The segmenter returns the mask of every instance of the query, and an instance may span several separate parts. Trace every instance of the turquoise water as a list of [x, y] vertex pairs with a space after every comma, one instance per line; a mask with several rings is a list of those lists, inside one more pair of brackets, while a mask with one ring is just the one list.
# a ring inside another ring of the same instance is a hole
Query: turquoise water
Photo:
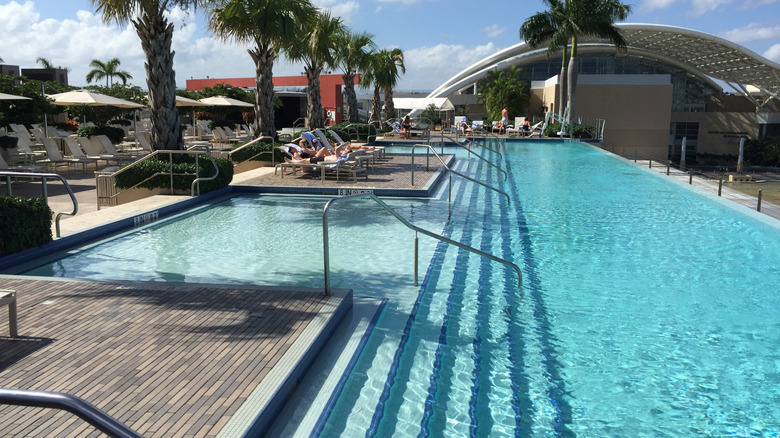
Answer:
[[[480, 177], [510, 194], [511, 205], [494, 192], [454, 178], [452, 211], [443, 200], [388, 200], [391, 205], [417, 225], [517, 263], [525, 275], [520, 289], [513, 271], [463, 251], [421, 237], [424, 282], [418, 287], [411, 286], [412, 234], [367, 202], [339, 206], [332, 212], [331, 251], [335, 287], [354, 287], [355, 294], [389, 298], [388, 304], [332, 410], [322, 415], [319, 436], [722, 436], [780, 436], [780, 319], [776, 311], [780, 303], [780, 229], [774, 221], [716, 200], [591, 147], [576, 143], [516, 143], [509, 144], [502, 160], [489, 151], [482, 151], [510, 172], [507, 182], [479, 160], [459, 158], [456, 171]], [[241, 198], [92, 247], [33, 273], [84, 278], [116, 278], [304, 285], [321, 288], [321, 214], [324, 198], [262, 196]], [[223, 237], [224, 244], [214, 244], [213, 232]]]

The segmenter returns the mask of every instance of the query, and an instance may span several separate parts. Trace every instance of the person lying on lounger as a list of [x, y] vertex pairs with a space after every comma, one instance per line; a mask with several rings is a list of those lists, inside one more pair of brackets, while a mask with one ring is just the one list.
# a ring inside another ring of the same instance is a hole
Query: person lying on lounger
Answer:
[[334, 154], [323, 156], [318, 156], [305, 158], [297, 151], [293, 154], [294, 158], [285, 157], [285, 161], [288, 163], [299, 164], [316, 164], [320, 162], [336, 162], [341, 158], [349, 154], [349, 150], [345, 145], [337, 147]]
[[335, 149], [342, 146], [346, 146], [350, 151], [364, 150], [368, 151], [372, 151], [376, 149], [374, 146], [358, 145], [352, 145], [350, 140], [343, 143], [338, 144], [337, 142], [333, 141], [329, 138], [328, 138], [330, 145]]

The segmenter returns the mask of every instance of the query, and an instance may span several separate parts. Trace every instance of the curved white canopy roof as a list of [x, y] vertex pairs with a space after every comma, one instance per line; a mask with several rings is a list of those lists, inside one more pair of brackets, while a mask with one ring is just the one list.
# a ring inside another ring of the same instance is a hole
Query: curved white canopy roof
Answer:
[[[652, 24], [624, 24], [617, 24], [627, 42], [627, 55], [645, 57], [676, 66], [712, 84], [714, 79], [720, 80], [740, 88], [747, 93], [746, 86], [751, 85], [776, 98], [780, 90], [780, 65], [759, 55], [740, 45], [710, 34], [680, 27]], [[495, 53], [468, 67], [445, 82], [427, 97], [446, 97], [458, 90], [478, 81], [491, 69], [497, 68], [502, 69], [511, 65], [526, 64], [548, 59], [545, 44], [535, 49], [524, 43], [520, 43]], [[582, 53], [594, 52], [613, 47], [607, 41], [590, 38], [581, 38], [579, 49]]]

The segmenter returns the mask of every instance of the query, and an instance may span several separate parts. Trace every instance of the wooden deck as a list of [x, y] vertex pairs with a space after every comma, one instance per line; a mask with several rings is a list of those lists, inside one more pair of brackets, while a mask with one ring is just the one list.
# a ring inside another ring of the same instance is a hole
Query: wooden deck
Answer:
[[[19, 306], [19, 338], [8, 338], [8, 312], [0, 312], [0, 387], [61, 392], [81, 397], [143, 435], [150, 437], [213, 437], [220, 431], [259, 386], [280, 383], [263, 381], [275, 365], [293, 360], [286, 354], [315, 319], [321, 322], [323, 312], [333, 314], [334, 304], [350, 301], [347, 290], [326, 299], [320, 291], [204, 285], [129, 284], [6, 278], [0, 279], [3, 288], [17, 290]], [[101, 436], [92, 427], [72, 414], [48, 409], [0, 405], [0, 428], [4, 437], [29, 436]]]

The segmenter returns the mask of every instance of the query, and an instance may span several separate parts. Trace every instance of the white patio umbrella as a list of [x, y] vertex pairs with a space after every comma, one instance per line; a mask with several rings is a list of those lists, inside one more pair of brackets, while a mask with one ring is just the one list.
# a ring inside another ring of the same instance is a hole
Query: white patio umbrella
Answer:
[[27, 97], [9, 94], [4, 93], [0, 93], [0, 100], [31, 100], [31, 98]]
[[116, 107], [138, 109], [143, 107], [143, 105], [126, 100], [82, 89], [51, 95], [48, 96], [53, 99], [53, 103], [57, 105], [70, 106], [112, 106]]
[[223, 96], [216, 96], [200, 99], [199, 101], [208, 105], [209, 106], [225, 106], [248, 107], [254, 107], [253, 103], [249, 103], [235, 99]]

